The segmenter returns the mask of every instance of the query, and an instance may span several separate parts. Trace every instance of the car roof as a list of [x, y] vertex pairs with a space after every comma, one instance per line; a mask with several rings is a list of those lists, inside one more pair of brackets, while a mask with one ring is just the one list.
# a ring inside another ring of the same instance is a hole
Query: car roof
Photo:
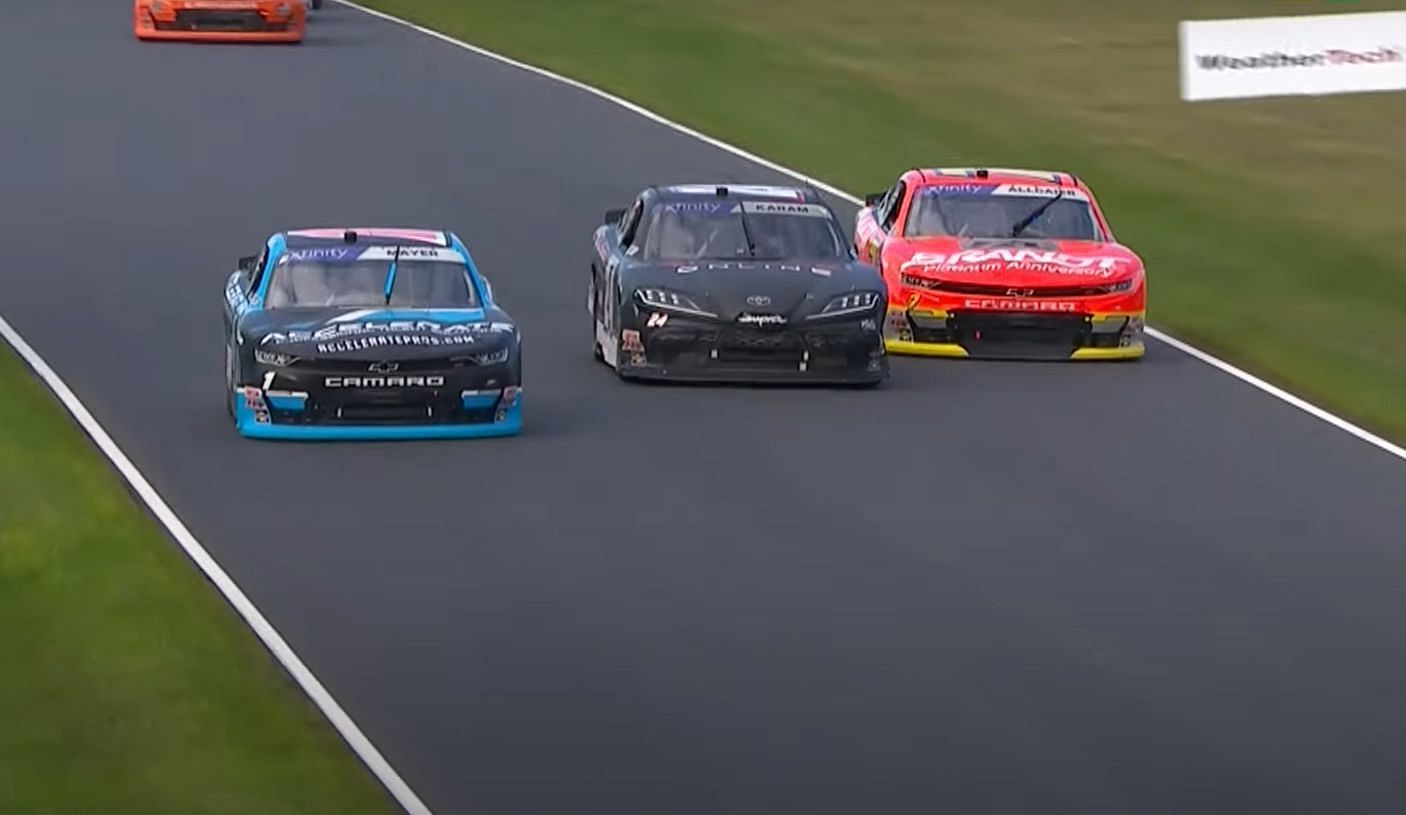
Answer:
[[799, 203], [823, 203], [818, 193], [812, 188], [776, 185], [737, 184], [723, 182], [711, 184], [679, 184], [652, 188], [662, 199], [671, 200], [727, 199], [749, 201], [783, 201]]
[[984, 167], [955, 167], [951, 168], [921, 168], [914, 170], [923, 184], [939, 184], [959, 179], [964, 183], [997, 185], [1012, 184], [1072, 187], [1087, 190], [1084, 184], [1072, 173], [1050, 170]]
[[447, 231], [441, 230], [389, 227], [337, 227], [333, 228], [317, 228], [288, 230], [284, 234], [289, 249], [351, 244], [361, 246], [416, 245], [452, 247], [452, 236]]

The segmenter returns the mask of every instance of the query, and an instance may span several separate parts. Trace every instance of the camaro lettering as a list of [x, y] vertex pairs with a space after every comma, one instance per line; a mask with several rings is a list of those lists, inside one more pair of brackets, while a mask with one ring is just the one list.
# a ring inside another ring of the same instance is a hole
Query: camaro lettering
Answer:
[[1070, 301], [1031, 300], [1021, 299], [985, 299], [969, 298], [964, 301], [963, 308], [986, 310], [1052, 312], [1074, 312], [1078, 310], [1078, 304]]
[[442, 376], [397, 376], [349, 377], [326, 377], [324, 383], [327, 388], [392, 388], [415, 387], [443, 387], [446, 379]]

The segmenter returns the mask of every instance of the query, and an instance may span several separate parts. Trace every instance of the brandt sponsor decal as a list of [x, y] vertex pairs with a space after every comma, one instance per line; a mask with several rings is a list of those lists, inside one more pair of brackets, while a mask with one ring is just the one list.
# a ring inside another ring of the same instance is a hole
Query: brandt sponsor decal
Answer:
[[1107, 278], [1121, 273], [1130, 262], [1128, 258], [1099, 255], [1068, 255], [1060, 252], [1023, 249], [993, 249], [989, 250], [966, 250], [948, 254], [924, 252], [916, 253], [900, 267], [902, 272], [914, 269], [931, 274], [947, 273], [974, 274], [1013, 271], [1030, 271], [1060, 275]]
[[1376, 12], [1181, 22], [1180, 27], [1181, 97], [1187, 101], [1289, 95], [1313, 95], [1400, 90], [1406, 90], [1406, 12]]

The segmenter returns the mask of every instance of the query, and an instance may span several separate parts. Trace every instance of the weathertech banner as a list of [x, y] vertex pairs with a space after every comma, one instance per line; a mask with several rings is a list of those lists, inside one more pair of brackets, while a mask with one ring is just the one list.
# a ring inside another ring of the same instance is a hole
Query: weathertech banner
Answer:
[[1292, 95], [1319, 95], [1378, 91], [1406, 90], [1406, 12], [1381, 12], [1180, 22], [1181, 96], [1185, 101]]

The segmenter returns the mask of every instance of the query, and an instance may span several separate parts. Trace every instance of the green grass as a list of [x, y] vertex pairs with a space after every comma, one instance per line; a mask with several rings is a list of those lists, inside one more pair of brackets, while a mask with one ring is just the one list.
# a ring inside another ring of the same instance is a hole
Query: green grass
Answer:
[[371, 5], [510, 55], [590, 82], [690, 125], [857, 193], [883, 189], [907, 167], [973, 164], [1059, 168], [1076, 172], [1094, 186], [1121, 239], [1142, 253], [1149, 266], [1152, 322], [1391, 436], [1406, 438], [1406, 176], [1406, 93], [1182, 104], [1177, 83], [1177, 20], [1395, 9], [1401, 0], [1362, 0], [1353, 4], [1264, 0], [1181, 0], [1177, 2], [1008, 0], [893, 0], [871, 6], [846, 0], [543, 0], [518, 8], [493, 0], [364, 0]]
[[399, 811], [312, 706], [284, 676], [248, 630], [174, 545], [162, 536], [44, 388], [0, 344], [0, 558], [0, 813], [51, 815], [114, 813], [194, 815], [386, 814]]

